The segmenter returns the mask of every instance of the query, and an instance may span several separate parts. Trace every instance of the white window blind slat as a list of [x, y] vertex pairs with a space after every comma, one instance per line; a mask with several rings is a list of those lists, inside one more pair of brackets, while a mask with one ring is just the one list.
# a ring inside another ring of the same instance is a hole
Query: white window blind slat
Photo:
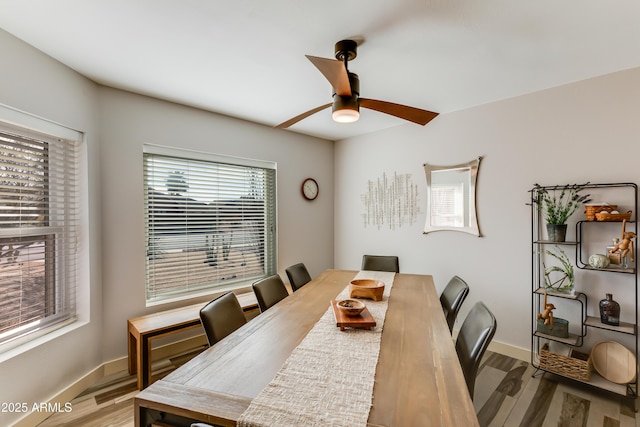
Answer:
[[197, 294], [222, 288], [245, 286], [259, 278], [274, 274], [277, 269], [275, 226], [275, 163], [234, 158], [153, 146], [145, 146], [144, 160], [145, 220], [147, 282], [146, 287], [148, 303], [184, 298]]
[[17, 338], [76, 317], [76, 304], [77, 230], [79, 226], [79, 185], [79, 142], [20, 128], [12, 124], [0, 123], [0, 290], [3, 296], [0, 300], [0, 346]]

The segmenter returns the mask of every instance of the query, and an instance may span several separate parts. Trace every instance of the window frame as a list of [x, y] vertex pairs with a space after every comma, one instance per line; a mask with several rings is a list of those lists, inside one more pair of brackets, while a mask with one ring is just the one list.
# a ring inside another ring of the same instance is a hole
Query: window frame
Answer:
[[[35, 140], [47, 146], [44, 158], [47, 163], [43, 178], [46, 182], [43, 196], [46, 200], [40, 208], [41, 224], [28, 224], [33, 221], [24, 221], [21, 214], [12, 226], [0, 226], [0, 240], [31, 241], [31, 245], [20, 249], [31, 251], [35, 241], [42, 237], [42, 262], [44, 271], [43, 318], [16, 325], [0, 334], [0, 351], [3, 360], [16, 353], [18, 347], [28, 343], [36, 343], [39, 338], [45, 336], [54, 337], [53, 332], [72, 324], [77, 324], [81, 314], [79, 308], [79, 286], [82, 269], [79, 264], [84, 257], [79, 243], [83, 225], [83, 205], [84, 187], [81, 181], [85, 171], [83, 160], [85, 140], [82, 133], [55, 123], [0, 105], [0, 132], [4, 135], [14, 135], [6, 139], [5, 146], [12, 144], [19, 146], [18, 140]], [[37, 259], [37, 250], [33, 248], [34, 253], [28, 254], [29, 260]], [[6, 214], [11, 209], [5, 209], [5, 220], [14, 216]], [[8, 203], [4, 208], [11, 208]], [[20, 322], [21, 315], [16, 319]]]

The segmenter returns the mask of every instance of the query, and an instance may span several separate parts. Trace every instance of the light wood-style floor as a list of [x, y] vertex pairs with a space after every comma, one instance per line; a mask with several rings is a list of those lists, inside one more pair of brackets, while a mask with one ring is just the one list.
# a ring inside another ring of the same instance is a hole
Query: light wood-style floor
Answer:
[[[37, 426], [48, 427], [58, 426], [63, 427], [134, 427], [133, 410], [133, 400], [138, 392], [136, 376], [124, 371], [104, 378], [98, 383], [86, 390], [72, 401], [72, 410], [67, 413], [56, 413]], [[170, 359], [154, 362], [152, 367], [154, 380], [160, 379], [201, 352], [206, 347], [202, 347], [190, 352]]]
[[[629, 401], [624, 401], [610, 395], [579, 387], [573, 383], [560, 380], [549, 374], [533, 376], [535, 369], [528, 363], [495, 353], [487, 352], [477, 378], [474, 402], [481, 426], [538, 427], [640, 427], [640, 415], [632, 410]], [[123, 372], [107, 378], [84, 392], [72, 401], [72, 412], [53, 415], [39, 425], [43, 427], [59, 426], [70, 427], [133, 427], [133, 399], [137, 393], [135, 377]], [[154, 378], [161, 378], [203, 350], [199, 349], [193, 352], [154, 364]]]

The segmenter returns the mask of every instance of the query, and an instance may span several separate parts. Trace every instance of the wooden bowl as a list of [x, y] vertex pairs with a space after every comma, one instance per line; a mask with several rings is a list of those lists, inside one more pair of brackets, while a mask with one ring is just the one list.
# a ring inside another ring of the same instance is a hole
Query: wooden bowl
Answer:
[[591, 358], [594, 369], [604, 378], [614, 383], [621, 384], [627, 384], [634, 381], [636, 374], [636, 359], [632, 352], [618, 342], [609, 341], [605, 341], [596, 344], [591, 351]]
[[381, 281], [369, 279], [359, 279], [355, 280], [352, 280], [349, 285], [350, 298], [366, 298], [371, 299], [375, 301], [380, 301], [382, 300], [385, 284]]
[[347, 316], [357, 316], [361, 314], [365, 307], [365, 304], [360, 301], [351, 299], [344, 300], [338, 301], [336, 305], [341, 312], [342, 312]]

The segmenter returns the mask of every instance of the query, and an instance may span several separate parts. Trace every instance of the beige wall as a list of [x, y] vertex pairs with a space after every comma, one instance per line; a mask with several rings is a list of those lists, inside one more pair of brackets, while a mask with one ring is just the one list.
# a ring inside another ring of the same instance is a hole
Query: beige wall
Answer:
[[[483, 299], [496, 314], [499, 327], [494, 340], [525, 348], [529, 348], [530, 290], [531, 263], [529, 190], [535, 182], [544, 185], [598, 182], [640, 181], [638, 170], [640, 123], [637, 116], [640, 109], [640, 68], [610, 75], [440, 116], [423, 128], [410, 124], [374, 134], [337, 142], [336, 147], [336, 175], [335, 268], [358, 268], [362, 253], [391, 253], [400, 255], [402, 272], [433, 274], [440, 291], [454, 273], [468, 281], [472, 290], [459, 315], [462, 320], [475, 301]], [[478, 216], [483, 238], [456, 232], [439, 232], [423, 235], [426, 206], [424, 194], [427, 188], [422, 163], [457, 164], [465, 162], [483, 155], [478, 182]], [[384, 173], [409, 173], [420, 186], [422, 214], [417, 222], [394, 231], [363, 226], [361, 194], [365, 193], [367, 181]], [[578, 271], [577, 286], [589, 292], [590, 315], [598, 313], [597, 302], [604, 297], [604, 290], [609, 285], [627, 318], [634, 316], [633, 287], [628, 276]], [[569, 315], [560, 311], [556, 315], [561, 317]], [[590, 334], [597, 338], [597, 332], [590, 329]], [[604, 238], [602, 247], [611, 240]]]
[[[126, 319], [159, 309], [172, 308], [174, 304], [146, 308], [144, 295], [145, 267], [143, 193], [142, 148], [144, 142], [207, 152], [277, 162], [278, 242], [278, 270], [286, 282], [285, 267], [303, 261], [314, 276], [333, 265], [333, 143], [211, 113], [108, 88], [101, 88], [99, 92], [101, 138], [103, 238], [103, 309], [105, 314], [103, 357], [108, 360], [126, 355]], [[322, 191], [316, 201], [308, 202], [302, 198], [300, 190], [302, 180], [308, 176], [316, 177]]]
[[[81, 376], [93, 369], [102, 362], [101, 339], [102, 328], [101, 277], [100, 183], [99, 142], [96, 117], [96, 85], [0, 29], [0, 47], [5, 65], [0, 71], [0, 103], [86, 133], [88, 166], [86, 186], [82, 191], [88, 196], [87, 203], [83, 206], [82, 235], [80, 244], [83, 249], [81, 272], [79, 278], [83, 286], [83, 292], [79, 301], [83, 302], [82, 309], [90, 318], [84, 318], [82, 327], [69, 328], [60, 336], [54, 339], [50, 336], [37, 340], [34, 347], [19, 354], [10, 353], [0, 354], [0, 402], [25, 402], [29, 404], [44, 402]], [[0, 425], [8, 425], [25, 414], [2, 412], [0, 416]]]

